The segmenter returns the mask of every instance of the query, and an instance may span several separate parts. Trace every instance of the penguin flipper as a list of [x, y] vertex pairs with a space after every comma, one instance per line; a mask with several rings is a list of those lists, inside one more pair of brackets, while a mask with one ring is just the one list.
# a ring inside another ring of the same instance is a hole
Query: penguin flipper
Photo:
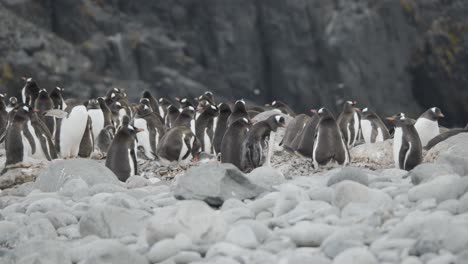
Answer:
[[184, 141], [183, 144], [185, 144], [187, 148], [187, 151], [182, 158], [182, 160], [188, 159], [186, 158], [190, 155], [192, 146], [191, 146], [190, 142], [190, 138], [188, 137], [184, 137]]
[[66, 118], [69, 116], [69, 115], [70, 114], [65, 111], [58, 109], [50, 109], [52, 110], [45, 111], [44, 114], [45, 116], [49, 116], [61, 119]]

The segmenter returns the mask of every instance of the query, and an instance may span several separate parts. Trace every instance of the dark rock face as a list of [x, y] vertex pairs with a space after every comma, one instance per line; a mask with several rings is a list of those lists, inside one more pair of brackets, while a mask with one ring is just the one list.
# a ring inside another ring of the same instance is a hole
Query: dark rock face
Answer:
[[450, 125], [465, 125], [464, 115], [468, 113], [467, 99], [468, 35], [468, 2], [461, 0], [432, 0], [426, 1], [404, 0], [359, 0], [355, 1], [341, 0], [241, 0], [235, 1], [223, 0], [125, 1], [49, 0], [45, 1], [23, 0], [0, 0], [0, 21], [4, 25], [0, 34], [0, 55], [3, 59], [0, 69], [0, 85], [11, 89], [10, 94], [17, 92], [21, 86], [18, 76], [29, 75], [37, 79], [41, 85], [47, 88], [57, 85], [64, 86], [69, 95], [85, 97], [99, 95], [110, 86], [127, 88], [135, 99], [143, 89], [152, 89], [156, 95], [172, 96], [183, 94], [193, 97], [208, 89], [226, 99], [245, 98], [261, 104], [278, 98], [292, 105], [297, 111], [324, 106], [340, 111], [342, 100], [358, 100], [361, 106], [369, 106], [384, 114], [404, 111], [416, 118], [424, 108], [436, 105], [442, 108]]

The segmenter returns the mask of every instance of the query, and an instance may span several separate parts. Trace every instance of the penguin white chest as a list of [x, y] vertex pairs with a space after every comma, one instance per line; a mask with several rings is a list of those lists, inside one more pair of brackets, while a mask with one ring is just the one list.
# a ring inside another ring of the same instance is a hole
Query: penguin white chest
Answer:
[[424, 118], [418, 118], [417, 122], [414, 125], [416, 129], [421, 140], [421, 141], [423, 147], [427, 145], [427, 144], [430, 140], [438, 135], [439, 135], [440, 131], [437, 121], [432, 121], [428, 119]]
[[150, 137], [147, 125], [147, 121], [146, 120], [141, 118], [138, 118], [134, 120], [134, 124], [135, 128], [144, 129], [143, 131], [136, 134], [137, 139], [138, 143], [138, 146], [142, 146], [144, 150], [145, 154], [146, 157], [150, 159], [154, 159], [154, 155], [152, 154], [152, 150], [150, 141]]
[[92, 121], [92, 128], [94, 139], [96, 140], [100, 132], [104, 127], [104, 115], [101, 109], [91, 109], [87, 111]]
[[128, 150], [128, 158], [130, 170], [130, 177], [135, 175], [135, 166], [134, 161], [131, 154], [131, 150], [129, 148]]
[[127, 113], [125, 109], [120, 109], [119, 112], [119, 120], [121, 124], [123, 120], [123, 117], [127, 115]]
[[377, 129], [377, 134], [375, 142], [383, 142], [384, 140], [383, 136], [383, 132], [381, 128], [379, 126]]
[[85, 106], [80, 105], [73, 108], [71, 112], [68, 117], [63, 119], [61, 128], [60, 133], [60, 144], [61, 156], [64, 158], [76, 157], [79, 151], [79, 147], [87, 126], [88, 114]]
[[21, 135], [23, 147], [23, 160], [24, 162], [27, 158], [32, 156], [32, 148], [29, 141], [28, 140], [25, 136], [23, 131], [21, 131]]
[[159, 107], [159, 112], [160, 116], [164, 118], [165, 116], [163, 108], [160, 106]]
[[359, 116], [357, 112], [355, 112], [353, 116], [354, 122], [354, 128], [353, 126], [354, 134], [354, 138], [352, 142], [353, 145], [355, 145], [359, 138], [359, 131], [360, 127]]
[[33, 154], [32, 155], [33, 158], [40, 159], [46, 159], [46, 156], [43, 151], [40, 139], [37, 137], [36, 132], [30, 121], [28, 121], [27, 126], [28, 124], [28, 129], [30, 132], [34, 140], [35, 148], [35, 153]]
[[361, 127], [364, 139], [366, 143], [372, 143], [371, 140], [372, 130], [372, 126], [370, 121], [368, 120], [362, 119], [361, 122]]
[[190, 122], [190, 128], [193, 134], [194, 133], [195, 135], [195, 121], [193, 118]]
[[401, 169], [400, 167], [399, 160], [399, 155], [402, 144], [403, 138], [403, 132], [401, 127], [396, 127], [395, 129], [393, 145], [393, 153], [395, 165], [395, 167]]
[[210, 128], [205, 128], [204, 135], [204, 152], [209, 153], [211, 153], [211, 140], [208, 134], [208, 129]]

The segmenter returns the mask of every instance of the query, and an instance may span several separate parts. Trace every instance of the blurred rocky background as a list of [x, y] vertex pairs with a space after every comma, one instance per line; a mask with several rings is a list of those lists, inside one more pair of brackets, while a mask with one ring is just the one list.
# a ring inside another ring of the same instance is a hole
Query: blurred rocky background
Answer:
[[448, 126], [466, 125], [468, 110], [468, 1], [464, 0], [209, 0], [131, 0], [0, 0], [0, 91], [8, 91], [9, 95], [18, 94], [22, 85], [21, 76], [34, 77], [43, 88], [63, 87], [69, 96], [89, 97], [101, 95], [112, 86], [126, 88], [135, 100], [144, 89], [149, 89], [159, 96], [172, 97], [176, 95], [196, 96], [208, 89], [224, 99], [244, 98], [262, 104], [277, 99], [287, 102], [298, 112], [313, 107], [327, 106], [338, 111], [343, 100], [358, 100], [361, 107], [368, 106], [383, 114], [405, 111], [416, 117], [425, 108], [439, 105], [447, 116], [444, 124]]

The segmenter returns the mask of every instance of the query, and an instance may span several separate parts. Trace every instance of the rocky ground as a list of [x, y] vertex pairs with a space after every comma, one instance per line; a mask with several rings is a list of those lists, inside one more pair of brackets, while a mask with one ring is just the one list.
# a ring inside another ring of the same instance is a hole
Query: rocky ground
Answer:
[[3, 190], [0, 194], [0, 263], [168, 263], [344, 263], [348, 264], [387, 263], [468, 263], [468, 177], [462, 177], [468, 174], [468, 134], [464, 133], [442, 142], [426, 154], [426, 162], [409, 172], [392, 169], [391, 141], [372, 145], [362, 145], [354, 148], [351, 153], [355, 162], [352, 166], [313, 173], [309, 161], [278, 151], [273, 158], [273, 168], [265, 167], [257, 169], [246, 175], [229, 165], [209, 162], [192, 166], [186, 170], [166, 167], [155, 171], [147, 161], [141, 164], [142, 176], [131, 177], [126, 183], [119, 182], [113, 174], [99, 162], [92, 160], [57, 160], [47, 164], [31, 163], [28, 168], [13, 168], [0, 182], [15, 187]]

